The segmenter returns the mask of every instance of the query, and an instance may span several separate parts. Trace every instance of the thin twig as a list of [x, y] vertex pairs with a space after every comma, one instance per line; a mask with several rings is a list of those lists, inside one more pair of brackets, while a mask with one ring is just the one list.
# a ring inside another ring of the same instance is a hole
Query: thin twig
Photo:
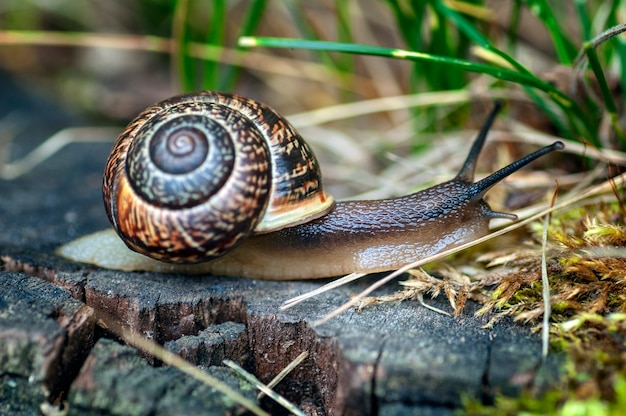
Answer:
[[256, 404], [226, 384], [198, 368], [177, 355], [172, 353], [153, 341], [146, 338], [117, 322], [113, 318], [108, 318], [99, 314], [99, 318], [106, 324], [107, 328], [122, 338], [126, 343], [135, 347], [151, 355], [160, 360], [167, 365], [174, 367], [206, 385], [207, 385], [228, 397], [232, 400], [259, 416], [269, 416], [269, 414], [262, 409]]
[[[548, 230], [551, 219], [551, 213], [547, 213], [544, 219], [542, 234], [542, 250], [541, 265], [542, 287], [542, 295], [544, 306], [542, 334], [542, 357], [545, 361], [548, 355], [549, 345], [549, 335], [551, 311], [551, 306], [550, 289], [547, 268], [547, 261], [546, 256], [547, 250]], [[558, 191], [558, 184], [557, 182], [551, 205], [554, 206], [554, 205]]]
[[300, 410], [287, 400], [275, 392], [270, 388], [264, 384], [253, 375], [249, 373], [237, 364], [230, 360], [224, 360], [223, 363], [227, 366], [235, 370], [239, 374], [261, 391], [281, 405], [286, 409], [296, 415], [301, 416], [306, 416], [305, 413]]
[[347, 275], [328, 283], [316, 289], [306, 293], [287, 300], [280, 307], [281, 310], [285, 310], [290, 308], [303, 301], [323, 293], [344, 285], [353, 281], [357, 280], [366, 275], [365, 273], [353, 273], [348, 275]]
[[[74, 127], [60, 130], [40, 144], [23, 157], [15, 161], [0, 163], [0, 179], [11, 180], [15, 179], [29, 172], [69, 144], [74, 143], [97, 142], [112, 142], [119, 132], [119, 129], [99, 127]], [[11, 143], [6, 143], [1, 146], [7, 146]]]
[[[271, 390], [279, 383], [291, 372], [305, 360], [309, 356], [308, 351], [304, 351], [301, 353], [273, 378], [267, 385]], [[259, 400], [266, 395], [262, 392], [257, 395], [257, 397]]]

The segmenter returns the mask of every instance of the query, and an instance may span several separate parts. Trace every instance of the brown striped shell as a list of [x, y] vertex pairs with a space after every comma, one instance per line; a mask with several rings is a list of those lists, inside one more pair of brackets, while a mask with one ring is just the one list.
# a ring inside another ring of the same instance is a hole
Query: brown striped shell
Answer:
[[201, 92], [172, 98], [149, 107], [130, 123], [117, 139], [106, 165], [103, 187], [104, 202], [108, 217], [119, 235], [131, 249], [157, 259], [174, 263], [195, 263], [211, 260], [235, 248], [250, 234], [269, 232], [310, 221], [327, 213], [334, 205], [333, 198], [324, 192], [318, 163], [312, 151], [292, 126], [272, 109], [258, 102], [235, 95], [216, 92]]

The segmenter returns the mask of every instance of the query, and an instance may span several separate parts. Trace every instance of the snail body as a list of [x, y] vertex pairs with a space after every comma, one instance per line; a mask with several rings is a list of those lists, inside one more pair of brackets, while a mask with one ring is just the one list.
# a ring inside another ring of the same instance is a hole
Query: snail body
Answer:
[[[406, 196], [384, 200], [335, 202], [323, 189], [318, 163], [312, 151], [290, 124], [266, 105], [239, 96], [214, 92], [202, 92], [173, 98], [148, 108], [133, 121], [118, 138], [107, 164], [103, 188], [106, 211], [115, 229], [84, 237], [61, 247], [60, 254], [71, 259], [114, 269], [206, 273], [278, 280], [322, 278], [356, 272], [370, 273], [391, 270], [487, 235], [490, 220], [496, 218], [516, 219], [516, 215], [493, 211], [483, 199], [484, 194], [503, 178], [543, 155], [564, 147], [560, 141], [544, 147], [477, 182], [473, 181], [476, 162], [499, 106], [494, 109], [477, 137], [461, 170], [452, 180]], [[206, 182], [202, 185], [186, 178], [186, 174], [197, 174]], [[160, 148], [183, 157], [170, 162]], [[214, 161], [226, 163], [227, 168], [212, 168]], [[151, 177], [148, 171], [155, 168], [164, 172]], [[174, 193], [181, 190], [186, 192], [181, 197]], [[189, 155], [197, 150], [201, 156]]]

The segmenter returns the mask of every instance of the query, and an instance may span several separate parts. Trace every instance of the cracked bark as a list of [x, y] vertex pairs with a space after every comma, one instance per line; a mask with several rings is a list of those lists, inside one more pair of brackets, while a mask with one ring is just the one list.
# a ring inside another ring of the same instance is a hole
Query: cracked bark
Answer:
[[[219, 364], [223, 358], [234, 359], [266, 383], [304, 349], [311, 355], [275, 389], [311, 414], [450, 414], [461, 405], [462, 396], [485, 400], [500, 392], [516, 394], [526, 385], [548, 385], [553, 382], [559, 360], [540, 367], [540, 338], [509, 322], [498, 323], [492, 330], [481, 329], [488, 319], [473, 317], [476, 306], [471, 303], [460, 318], [443, 317], [412, 302], [374, 306], [360, 312], [350, 311], [316, 329], [310, 325], [367, 285], [369, 279], [318, 297], [284, 312], [277, 309], [284, 300], [319, 286], [320, 282], [268, 282], [233, 278], [176, 276], [144, 273], [122, 273], [89, 268], [57, 258], [53, 249], [72, 238], [108, 227], [100, 196], [101, 171], [111, 144], [72, 144], [27, 175], [11, 182], [0, 182], [0, 411], [15, 414], [38, 414], [41, 402], [66, 400], [73, 414], [159, 414], [193, 412], [240, 412], [194, 381], [139, 354], [96, 325], [98, 314], [106, 315], [161, 343], [241, 389], [242, 384]], [[14, 154], [22, 154], [69, 120], [62, 114], [45, 132], [38, 121], [42, 110], [52, 118], [53, 109], [29, 110], [23, 114], [29, 126], [15, 143]], [[263, 405], [277, 415], [282, 411], [263, 398]], [[446, 310], [446, 301], [435, 301], [434, 305]], [[397, 287], [392, 283], [382, 291], [393, 291]], [[194, 400], [199, 393], [205, 400]]]

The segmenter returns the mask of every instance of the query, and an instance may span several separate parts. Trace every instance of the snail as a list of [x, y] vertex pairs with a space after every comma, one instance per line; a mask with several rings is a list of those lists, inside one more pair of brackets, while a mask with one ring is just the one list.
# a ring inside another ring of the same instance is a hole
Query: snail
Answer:
[[371, 273], [392, 270], [414, 261], [462, 244], [487, 234], [490, 220], [495, 218], [516, 219], [514, 214], [493, 211], [483, 199], [484, 194], [502, 179], [543, 155], [565, 147], [559, 140], [518, 160], [477, 182], [473, 182], [475, 166], [489, 129], [501, 105], [497, 103], [475, 140], [461, 170], [452, 180], [406, 196], [383, 200], [335, 202], [323, 189], [319, 165], [311, 149], [291, 125], [270, 107], [256, 101], [227, 93], [206, 91], [174, 97], [149, 107], [130, 123], [117, 140], [106, 165], [103, 189], [106, 212], [114, 228], [80, 238], [61, 247], [58, 253], [73, 260], [115, 269], [226, 275], [279, 280], [323, 278], [357, 272]]

